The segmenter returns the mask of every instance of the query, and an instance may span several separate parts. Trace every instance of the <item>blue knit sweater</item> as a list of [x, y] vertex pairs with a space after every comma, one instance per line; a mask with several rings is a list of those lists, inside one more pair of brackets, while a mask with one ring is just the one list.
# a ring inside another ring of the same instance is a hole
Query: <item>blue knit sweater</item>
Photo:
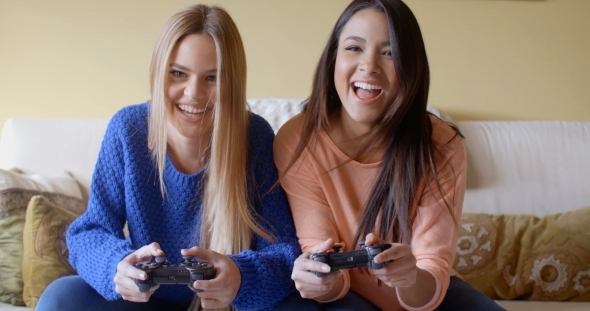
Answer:
[[[163, 179], [167, 190], [167, 199], [162, 199], [157, 170], [151, 159], [147, 143], [147, 122], [149, 105], [144, 103], [121, 109], [111, 120], [104, 137], [92, 180], [87, 211], [72, 223], [67, 232], [67, 242], [69, 249], [69, 260], [81, 277], [109, 301], [120, 298], [113, 281], [117, 265], [123, 258], [144, 245], [157, 242], [173, 264], [183, 260], [179, 250], [199, 244], [201, 194], [196, 189], [202, 189], [203, 171], [190, 175], [179, 172], [167, 156]], [[258, 236], [253, 241], [252, 249], [235, 255], [229, 255], [236, 263], [241, 273], [241, 286], [232, 305], [241, 310], [257, 310], [270, 309], [296, 289], [290, 277], [294, 261], [301, 253], [296, 237], [291, 213], [283, 190], [279, 186], [267, 193], [277, 180], [277, 171], [273, 160], [272, 147], [274, 134], [269, 124], [260, 116], [252, 114], [249, 129], [249, 170], [253, 181], [250, 193], [255, 208], [263, 220], [261, 224], [274, 235], [275, 243], [270, 243]], [[189, 303], [195, 294], [185, 285], [163, 285], [154, 293], [155, 297], [178, 303]], [[125, 238], [122, 230], [127, 220], [130, 236]]]

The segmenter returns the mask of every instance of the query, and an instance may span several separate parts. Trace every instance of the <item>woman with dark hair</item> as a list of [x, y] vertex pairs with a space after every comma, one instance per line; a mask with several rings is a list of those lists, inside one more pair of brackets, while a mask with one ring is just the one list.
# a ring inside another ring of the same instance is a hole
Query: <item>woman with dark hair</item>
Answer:
[[[300, 244], [304, 252], [295, 262], [292, 278], [302, 297], [316, 300], [329, 308], [337, 304], [345, 309], [377, 307], [386, 310], [503, 310], [498, 305], [460, 279], [452, 269], [466, 183], [466, 155], [460, 132], [453, 126], [428, 113], [429, 66], [419, 24], [411, 11], [401, 0], [355, 0], [342, 13], [331, 34], [316, 71], [311, 95], [305, 103], [303, 112], [290, 120], [280, 129], [274, 142], [275, 160], [293, 213]], [[363, 240], [365, 245], [390, 244], [390, 248], [375, 256], [374, 263], [387, 263], [382, 269], [358, 268], [338, 270], [321, 279], [311, 272], [330, 272], [328, 264], [309, 259], [309, 254], [329, 251], [339, 242], [345, 251], [353, 250]]]

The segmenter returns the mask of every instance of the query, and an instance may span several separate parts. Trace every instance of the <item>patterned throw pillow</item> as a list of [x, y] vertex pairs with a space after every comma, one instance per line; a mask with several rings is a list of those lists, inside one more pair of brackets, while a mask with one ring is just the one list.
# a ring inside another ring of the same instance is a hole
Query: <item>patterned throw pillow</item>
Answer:
[[27, 306], [34, 310], [41, 295], [47, 286], [55, 279], [76, 273], [74, 269], [69, 263], [68, 258], [69, 254], [65, 239], [65, 234], [69, 225], [78, 215], [60, 207], [50, 202], [42, 196], [33, 196], [27, 208], [23, 236], [24, 253], [22, 265], [23, 289], [23, 298]]
[[467, 282], [493, 299], [506, 299], [568, 301], [590, 301], [590, 206], [565, 213], [549, 215], [541, 218], [530, 215], [499, 215], [471, 213], [463, 213], [454, 268]]
[[43, 195], [52, 202], [64, 207], [73, 212], [78, 214], [82, 213], [85, 208], [79, 186], [73, 177], [65, 173], [61, 175], [48, 177], [37, 175], [25, 175], [0, 169], [0, 302], [16, 305], [25, 305], [22, 296], [23, 282], [22, 278], [23, 238], [23, 229], [25, 221], [25, 214], [28, 203], [34, 195]]

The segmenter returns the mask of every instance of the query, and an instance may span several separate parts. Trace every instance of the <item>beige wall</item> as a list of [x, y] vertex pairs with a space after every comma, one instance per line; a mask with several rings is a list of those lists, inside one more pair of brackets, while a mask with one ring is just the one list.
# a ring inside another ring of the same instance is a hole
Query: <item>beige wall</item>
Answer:
[[[447, 112], [456, 120], [511, 119], [577, 120], [590, 121], [590, 0], [406, 0], [420, 22], [427, 46], [432, 75], [430, 99], [432, 104]], [[183, 0], [151, 1], [139, 0], [0, 0], [0, 124], [10, 117], [109, 117], [122, 106], [148, 99], [148, 69], [151, 50], [161, 26], [172, 13], [194, 1]], [[330, 29], [348, 1], [344, 0], [218, 0], [204, 2], [222, 4], [235, 19], [245, 42], [249, 66], [248, 97], [305, 97], [309, 92], [313, 71]]]

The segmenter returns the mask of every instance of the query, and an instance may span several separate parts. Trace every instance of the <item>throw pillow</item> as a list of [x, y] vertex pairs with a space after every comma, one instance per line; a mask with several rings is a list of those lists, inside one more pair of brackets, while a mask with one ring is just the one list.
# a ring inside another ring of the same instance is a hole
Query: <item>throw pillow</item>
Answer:
[[532, 215], [513, 215], [465, 213], [462, 216], [454, 268], [467, 282], [493, 299], [504, 299], [568, 301], [590, 301], [590, 206], [565, 213], [549, 215], [539, 218]]
[[45, 177], [38, 175], [25, 175], [0, 169], [0, 302], [16, 305], [25, 305], [22, 296], [22, 267], [23, 243], [22, 239], [26, 208], [32, 196], [37, 195], [43, 195], [52, 202], [64, 207], [73, 212], [80, 214], [85, 208], [79, 186], [73, 177], [65, 173], [57, 176]]
[[22, 264], [23, 290], [23, 298], [27, 306], [34, 310], [41, 295], [47, 286], [55, 279], [76, 273], [73, 267], [68, 262], [68, 251], [65, 239], [65, 234], [69, 225], [78, 215], [50, 202], [42, 196], [33, 196], [27, 208], [23, 236], [24, 255]]

